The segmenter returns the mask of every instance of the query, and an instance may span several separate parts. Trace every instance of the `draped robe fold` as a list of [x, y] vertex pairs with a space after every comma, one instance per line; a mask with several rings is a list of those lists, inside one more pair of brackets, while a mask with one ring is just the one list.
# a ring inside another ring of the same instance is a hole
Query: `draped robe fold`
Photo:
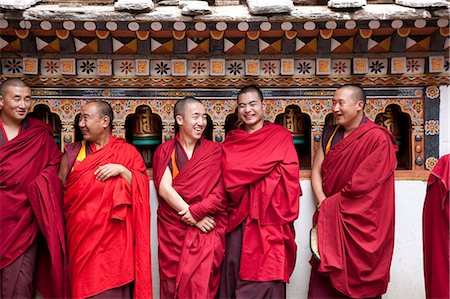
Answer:
[[[209, 233], [204, 233], [194, 226], [189, 226], [182, 222], [180, 216], [163, 198], [159, 197], [158, 218], [158, 236], [160, 276], [161, 281], [168, 280], [175, 280], [174, 293], [174, 298], [214, 298], [220, 283], [220, 267], [224, 256], [225, 246], [225, 232], [227, 223], [226, 208], [226, 199], [222, 179], [222, 173], [220, 169], [221, 149], [219, 145], [205, 139], [200, 139], [200, 145], [195, 150], [192, 156], [172, 181], [172, 186], [190, 206], [190, 211], [194, 218], [198, 221], [208, 215], [213, 216], [217, 226]], [[179, 136], [160, 145], [155, 153], [153, 163], [153, 176], [156, 189], [159, 190], [160, 183], [165, 170], [170, 160]], [[169, 294], [161, 294], [163, 298]]]
[[423, 212], [423, 244], [424, 270], [426, 294], [426, 298], [450, 298], [449, 273], [450, 257], [449, 248], [449, 221], [450, 215], [449, 204], [450, 182], [450, 155], [448, 154], [440, 158], [438, 162], [433, 169], [429, 177]]
[[9, 266], [31, 246], [39, 232], [43, 235], [45, 246], [41, 246], [37, 260], [37, 269], [36, 274], [37, 288], [44, 298], [64, 298], [66, 294], [64, 282], [66, 261], [64, 226], [62, 207], [63, 187], [58, 175], [59, 166], [62, 154], [58, 149], [52, 135], [53, 129], [42, 122], [32, 118], [26, 118], [27, 126], [13, 139], [0, 146], [0, 241], [0, 268], [3, 269]]
[[389, 279], [389, 274], [394, 244], [394, 223], [395, 217], [394, 200], [395, 196], [394, 183], [394, 172], [397, 164], [396, 155], [397, 146], [394, 138], [386, 129], [375, 124], [368, 119], [349, 135], [330, 149], [329, 153], [325, 156], [322, 166], [322, 185], [326, 198], [314, 216], [314, 225], [318, 225], [318, 243], [321, 260], [318, 271], [329, 276], [333, 287], [340, 292], [352, 298], [366, 298], [380, 296], [386, 292]]
[[[123, 140], [112, 137], [108, 144], [87, 156], [75, 166], [68, 176], [64, 201], [64, 212], [66, 223], [67, 241], [69, 257], [68, 265], [71, 294], [72, 298], [83, 298], [93, 296], [114, 288], [133, 282], [134, 286], [133, 298], [152, 298], [152, 290], [150, 252], [150, 226], [149, 183], [145, 165], [141, 156], [135, 148]], [[99, 166], [114, 162], [124, 166], [132, 172], [132, 181], [131, 186], [126, 180], [119, 176], [113, 177], [105, 181], [97, 180], [94, 172]], [[68, 153], [75, 148], [80, 148], [71, 145], [66, 148]]]
[[233, 130], [227, 135], [226, 140], [222, 146], [223, 150], [222, 166], [225, 188], [230, 199], [228, 211], [229, 219], [228, 232], [232, 232], [245, 221], [241, 252], [239, 276], [241, 280], [256, 281], [272, 281], [276, 280], [288, 282], [295, 265], [297, 249], [293, 224], [299, 213], [299, 199], [301, 192], [299, 181], [299, 164], [291, 133], [281, 126], [266, 122], [265, 126], [259, 130], [250, 134], [243, 130]]

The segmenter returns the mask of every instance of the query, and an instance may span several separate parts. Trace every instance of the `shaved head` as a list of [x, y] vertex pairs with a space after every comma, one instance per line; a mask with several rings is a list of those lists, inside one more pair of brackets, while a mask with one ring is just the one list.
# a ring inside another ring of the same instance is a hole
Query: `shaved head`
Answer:
[[87, 103], [89, 104], [93, 104], [96, 106], [97, 110], [101, 117], [106, 116], [108, 116], [110, 120], [109, 126], [112, 131], [114, 116], [112, 108], [109, 103], [99, 100], [97, 101], [92, 101]]
[[193, 97], [186, 97], [176, 102], [174, 109], [174, 119], [178, 115], [184, 116], [185, 111], [187, 106], [188, 105], [192, 103], [199, 103], [203, 105], [203, 103], [199, 100]]
[[13, 79], [8, 79], [2, 83], [0, 91], [0, 95], [4, 97], [6, 94], [9, 87], [29, 87], [26, 83], [21, 80], [17, 78], [11, 78]]
[[347, 84], [337, 88], [337, 90], [346, 89], [351, 91], [353, 96], [354, 96], [353, 100], [356, 102], [361, 100], [362, 101], [364, 105], [362, 106], [364, 107], [366, 103], [366, 95], [364, 91], [360, 86], [352, 84]]

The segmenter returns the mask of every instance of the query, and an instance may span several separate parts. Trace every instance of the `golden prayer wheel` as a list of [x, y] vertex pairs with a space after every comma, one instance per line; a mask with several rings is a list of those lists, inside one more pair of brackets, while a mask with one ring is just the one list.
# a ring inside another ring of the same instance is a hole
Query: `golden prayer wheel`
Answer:
[[161, 124], [157, 116], [151, 112], [150, 108], [146, 106], [138, 107], [134, 116], [132, 130], [132, 134], [133, 138], [138, 137], [136, 138], [149, 137], [157, 137], [161, 135]]
[[397, 141], [398, 143], [401, 139], [400, 120], [400, 116], [399, 112], [393, 107], [390, 106], [386, 107], [385, 112], [378, 115], [375, 122], [379, 125], [386, 127], [393, 135]]
[[294, 144], [305, 144], [305, 131], [304, 118], [300, 110], [296, 107], [288, 106], [285, 111], [285, 113], [281, 115], [278, 119], [278, 123], [287, 129], [291, 132], [294, 140]]

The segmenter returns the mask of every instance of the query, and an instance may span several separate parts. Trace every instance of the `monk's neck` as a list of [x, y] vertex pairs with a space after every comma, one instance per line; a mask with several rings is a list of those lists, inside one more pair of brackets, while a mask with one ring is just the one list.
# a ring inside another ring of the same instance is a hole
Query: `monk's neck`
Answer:
[[251, 134], [261, 129], [264, 125], [264, 121], [258, 123], [253, 125], [248, 126], [250, 125], [245, 125], [244, 128], [247, 133]]
[[348, 136], [349, 135], [361, 125], [362, 121], [364, 116], [362, 115], [356, 119], [350, 124], [346, 126], [344, 126], [344, 138]]
[[94, 141], [91, 141], [91, 143], [95, 146], [96, 150], [98, 150], [107, 145], [109, 142], [111, 138], [111, 134], [107, 134], [98, 139]]
[[179, 139], [179, 141], [185, 151], [188, 158], [189, 159], [192, 157], [195, 147], [198, 141], [197, 139], [190, 138], [186, 136], [180, 134]]

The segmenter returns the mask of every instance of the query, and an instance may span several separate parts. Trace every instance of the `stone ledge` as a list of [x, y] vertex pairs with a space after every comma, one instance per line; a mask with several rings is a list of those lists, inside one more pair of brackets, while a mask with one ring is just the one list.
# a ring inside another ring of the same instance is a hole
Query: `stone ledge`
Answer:
[[0, 0], [0, 8], [12, 10], [24, 10], [29, 8], [37, 3], [41, 1], [42, 0]]
[[61, 7], [57, 5], [39, 5], [29, 8], [22, 12], [16, 11], [5, 11], [2, 18], [9, 19], [40, 20], [105, 21], [165, 21], [169, 22], [184, 21], [234, 21], [238, 22], [243, 21], [251, 22], [268, 21], [288, 21], [309, 20], [313, 21], [328, 20], [340, 21], [355, 20], [381, 20], [430, 18], [434, 16], [443, 17], [449, 17], [449, 10], [447, 9], [431, 12], [425, 9], [419, 9], [406, 7], [393, 4], [369, 4], [356, 11], [336, 11], [324, 6], [295, 6], [293, 10], [289, 14], [285, 14], [268, 16], [255, 16], [250, 13], [247, 5], [211, 7], [212, 11], [211, 14], [193, 17], [182, 15], [180, 8], [176, 7], [165, 6], [155, 7], [154, 11], [147, 13], [138, 13], [120, 12], [114, 11], [114, 6], [94, 6], [72, 7]]

